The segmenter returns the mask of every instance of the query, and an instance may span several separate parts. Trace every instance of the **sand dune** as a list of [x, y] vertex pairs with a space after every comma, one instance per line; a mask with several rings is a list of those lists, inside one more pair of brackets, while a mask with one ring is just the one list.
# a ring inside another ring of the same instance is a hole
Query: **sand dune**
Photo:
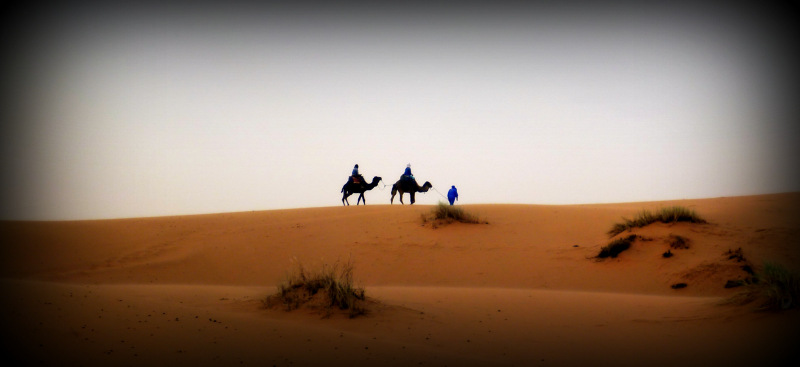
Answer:
[[[723, 287], [727, 280], [747, 278], [742, 262], [725, 254], [740, 247], [747, 263], [757, 267], [766, 259], [800, 271], [800, 193], [678, 201], [588, 205], [466, 205], [462, 207], [490, 224], [454, 224], [433, 229], [422, 225], [421, 216], [432, 210], [430, 206], [377, 205], [72, 222], [0, 222], [4, 243], [0, 276], [3, 280], [5, 335], [15, 341], [6, 354], [20, 365], [359, 365], [658, 365], [761, 365], [799, 361], [794, 347], [800, 336], [799, 312], [757, 313], [747, 306], [719, 305], [737, 290]], [[304, 311], [266, 310], [261, 303], [296, 261], [308, 267], [350, 259], [355, 265], [355, 278], [374, 302], [367, 316], [351, 319], [338, 315], [327, 318]], [[642, 239], [615, 259], [592, 260], [609, 239], [605, 232], [623, 216], [630, 217], [643, 209], [655, 209], [676, 204], [693, 209], [710, 221], [706, 224], [654, 224], [631, 231]], [[673, 258], [662, 258], [670, 234], [689, 238], [689, 249], [673, 249]], [[686, 289], [671, 289], [675, 283], [687, 283]]]

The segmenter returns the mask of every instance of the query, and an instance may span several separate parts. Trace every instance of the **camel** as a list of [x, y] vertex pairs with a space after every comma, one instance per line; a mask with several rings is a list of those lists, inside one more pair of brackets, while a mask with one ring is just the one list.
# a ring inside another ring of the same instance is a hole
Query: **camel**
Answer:
[[410, 197], [410, 203], [412, 206], [415, 202], [415, 192], [426, 192], [433, 187], [431, 183], [427, 181], [420, 187], [415, 180], [404, 180], [400, 179], [392, 187], [391, 197], [390, 204], [393, 204], [393, 200], [395, 196], [395, 194], [399, 192], [399, 198], [402, 205], [403, 203], [403, 193], [409, 193]]
[[347, 199], [349, 196], [355, 193], [360, 193], [357, 202], [357, 206], [362, 200], [365, 206], [366, 202], [364, 196], [364, 192], [372, 189], [377, 186], [378, 182], [382, 180], [382, 178], [378, 176], [375, 176], [372, 182], [368, 184], [363, 181], [359, 183], [354, 183], [349, 180], [343, 187], [341, 191], [343, 194], [342, 201], [343, 205], [350, 205]]

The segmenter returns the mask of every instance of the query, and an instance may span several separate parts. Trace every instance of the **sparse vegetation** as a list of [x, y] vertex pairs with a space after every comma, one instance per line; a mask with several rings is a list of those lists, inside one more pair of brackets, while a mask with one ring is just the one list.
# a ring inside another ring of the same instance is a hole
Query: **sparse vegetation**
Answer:
[[784, 267], [778, 264], [770, 262], [765, 262], [760, 272], [759, 270], [751, 281], [744, 282], [744, 290], [730, 299], [730, 302], [744, 304], [760, 301], [759, 309], [763, 310], [772, 311], [783, 310], [800, 307], [800, 277], [798, 274], [791, 272]]
[[366, 300], [365, 290], [354, 286], [353, 279], [353, 262], [349, 260], [344, 263], [338, 261], [332, 265], [323, 264], [320, 270], [314, 271], [307, 270], [300, 262], [295, 269], [287, 274], [285, 279], [278, 287], [278, 293], [267, 297], [263, 302], [265, 306], [269, 308], [278, 305], [283, 305], [288, 311], [304, 307], [321, 310], [324, 316], [330, 316], [335, 309], [348, 310], [350, 318], [365, 314], [366, 310], [362, 303]]
[[439, 202], [437, 206], [432, 211], [430, 215], [422, 215], [423, 224], [430, 222], [433, 228], [437, 228], [439, 225], [452, 223], [458, 221], [456, 222], [475, 224], [488, 224], [488, 222], [480, 220], [477, 216], [467, 212], [460, 207], [448, 205], [447, 203]]
[[[738, 250], [731, 250], [729, 249], [725, 254], [724, 252], [724, 256], [727, 256], [727, 259], [731, 260], [735, 260], [738, 262], [746, 262], [741, 248], [736, 249]], [[750, 272], [752, 275], [752, 270]]]
[[643, 227], [656, 222], [668, 223], [679, 222], [702, 223], [707, 223], [707, 221], [691, 210], [687, 208], [679, 206], [672, 206], [663, 208], [653, 213], [647, 210], [643, 210], [632, 219], [623, 218], [623, 222], [614, 224], [607, 234], [611, 237], [630, 229]]
[[669, 234], [666, 241], [672, 249], [688, 249], [689, 247], [690, 240], [687, 238], [679, 235]]
[[440, 201], [437, 206], [434, 210], [434, 219], [441, 219], [445, 220], [450, 219], [464, 223], [480, 223], [480, 220], [475, 216], [471, 214], [464, 211], [461, 207], [453, 206], [447, 204]]
[[727, 288], [734, 288], [756, 283], [757, 281], [756, 275], [751, 266], [749, 262], [745, 258], [742, 249], [738, 248], [737, 250], [732, 250], [730, 249], [722, 255], [728, 259], [726, 260], [732, 260], [738, 263], [744, 262], [744, 265], [741, 265], [741, 269], [750, 276], [746, 278], [742, 279], [733, 279], [727, 281], [724, 287]]
[[610, 242], [607, 246], [602, 247], [600, 252], [597, 256], [597, 258], [609, 258], [607, 257], [615, 258], [623, 251], [629, 249], [632, 243], [637, 237], [636, 235], [629, 235], [631, 236], [619, 238]]
[[733, 288], [743, 286], [747, 284], [747, 280], [739, 279], [735, 280], [728, 280], [724, 286], [724, 288]]

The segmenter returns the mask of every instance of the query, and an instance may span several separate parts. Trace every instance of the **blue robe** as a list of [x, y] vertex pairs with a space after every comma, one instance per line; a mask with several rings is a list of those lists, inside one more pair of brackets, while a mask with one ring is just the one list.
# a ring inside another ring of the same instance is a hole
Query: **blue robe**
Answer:
[[447, 196], [449, 201], [450, 205], [453, 205], [455, 200], [459, 197], [458, 196], [457, 190], [454, 185], [448, 192]]

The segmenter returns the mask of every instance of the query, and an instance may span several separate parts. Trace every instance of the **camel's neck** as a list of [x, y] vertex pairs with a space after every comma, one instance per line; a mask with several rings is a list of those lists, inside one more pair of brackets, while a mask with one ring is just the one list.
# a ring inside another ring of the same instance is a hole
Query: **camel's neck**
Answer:
[[378, 184], [380, 180], [376, 178], [372, 180], [372, 182], [367, 185], [367, 189], [370, 190], [376, 187]]

